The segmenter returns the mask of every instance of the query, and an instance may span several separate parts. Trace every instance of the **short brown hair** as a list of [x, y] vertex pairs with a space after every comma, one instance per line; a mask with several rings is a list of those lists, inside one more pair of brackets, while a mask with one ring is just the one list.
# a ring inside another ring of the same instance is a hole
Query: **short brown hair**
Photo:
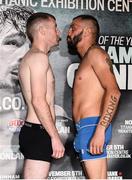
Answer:
[[41, 12], [38, 12], [33, 14], [28, 18], [26, 26], [26, 32], [28, 37], [32, 44], [33, 40], [32, 27], [37, 23], [40, 21], [45, 20], [49, 20], [49, 18], [51, 18], [55, 20], [56, 20], [54, 16], [50, 14]]

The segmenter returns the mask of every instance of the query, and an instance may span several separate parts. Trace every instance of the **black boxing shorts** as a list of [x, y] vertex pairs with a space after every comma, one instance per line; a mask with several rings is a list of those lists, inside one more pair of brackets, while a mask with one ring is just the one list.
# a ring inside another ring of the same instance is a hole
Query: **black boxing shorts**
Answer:
[[40, 160], [44, 161], [51, 162], [52, 158], [51, 156], [53, 151], [52, 150], [51, 139], [49, 135], [46, 130], [45, 130], [41, 124], [38, 124], [27, 122], [26, 121], [24, 125], [21, 129], [19, 136], [19, 140], [20, 150], [24, 156], [25, 159]]

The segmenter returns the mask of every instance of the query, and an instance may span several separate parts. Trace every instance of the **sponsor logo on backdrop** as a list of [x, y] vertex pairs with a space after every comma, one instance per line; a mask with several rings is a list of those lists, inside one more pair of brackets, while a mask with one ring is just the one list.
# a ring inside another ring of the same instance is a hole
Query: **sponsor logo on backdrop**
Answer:
[[21, 127], [24, 125], [24, 120], [20, 119], [11, 119], [13, 120], [9, 120], [8, 125], [9, 130], [12, 132], [20, 132]]

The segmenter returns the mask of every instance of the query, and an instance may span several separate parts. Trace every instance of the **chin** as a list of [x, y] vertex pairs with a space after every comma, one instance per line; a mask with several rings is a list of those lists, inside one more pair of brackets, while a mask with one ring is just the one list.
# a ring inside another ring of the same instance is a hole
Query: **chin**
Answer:
[[54, 48], [58, 47], [59, 43], [55, 43], [51, 48]]
[[59, 41], [60, 43], [59, 39], [56, 43], [56, 45], [59, 45]]

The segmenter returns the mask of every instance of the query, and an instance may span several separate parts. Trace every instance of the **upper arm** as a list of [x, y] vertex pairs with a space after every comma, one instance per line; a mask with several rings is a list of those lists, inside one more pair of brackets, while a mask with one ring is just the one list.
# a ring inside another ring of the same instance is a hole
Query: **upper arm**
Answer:
[[30, 67], [30, 81], [31, 89], [32, 101], [36, 100], [45, 99], [47, 90], [47, 72], [49, 67], [48, 60], [47, 56], [42, 54], [36, 54], [30, 62], [29, 69]]
[[98, 49], [93, 50], [96, 52], [91, 53], [91, 63], [92, 67], [98, 78], [103, 88], [109, 90], [114, 89], [118, 89], [118, 87], [113, 70], [112, 63], [107, 53], [102, 50]]

